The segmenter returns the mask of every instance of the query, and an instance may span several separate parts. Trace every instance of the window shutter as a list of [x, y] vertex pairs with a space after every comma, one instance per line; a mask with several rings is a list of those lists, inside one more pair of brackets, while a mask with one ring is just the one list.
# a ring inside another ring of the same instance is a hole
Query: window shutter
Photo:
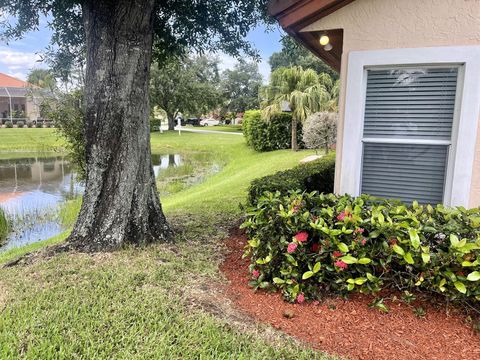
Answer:
[[368, 70], [363, 139], [362, 192], [376, 196], [399, 199], [406, 202], [416, 200], [422, 203], [440, 204], [443, 200], [448, 156], [451, 143], [458, 74], [458, 67], [447, 68], [375, 70]]
[[362, 180], [362, 192], [385, 198], [396, 198], [406, 202], [418, 201], [422, 203], [429, 203], [434, 204], [441, 203], [443, 199], [445, 176], [445, 168], [448, 152], [448, 146], [430, 145], [392, 144], [365, 143], [364, 148], [364, 156]]
[[368, 76], [364, 131], [364, 137], [371, 138], [409, 138], [450, 140], [455, 104], [458, 68], [451, 69], [407, 70], [402, 71], [377, 70], [369, 71]]

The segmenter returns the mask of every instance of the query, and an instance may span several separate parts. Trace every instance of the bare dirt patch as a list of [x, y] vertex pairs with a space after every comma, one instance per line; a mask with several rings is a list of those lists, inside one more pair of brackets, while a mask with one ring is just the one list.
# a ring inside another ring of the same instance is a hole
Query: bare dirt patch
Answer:
[[308, 343], [314, 348], [353, 359], [409, 359], [429, 359], [454, 360], [480, 358], [480, 336], [476, 335], [464, 316], [453, 311], [448, 316], [445, 309], [439, 309], [426, 302], [421, 304], [426, 312], [425, 317], [419, 317], [414, 314], [411, 307], [402, 302], [396, 301], [387, 302], [391, 312], [385, 314], [367, 306], [375, 297], [356, 294], [349, 299], [332, 298], [321, 303], [291, 304], [284, 301], [280, 294], [262, 291], [254, 292], [248, 285], [248, 259], [241, 259], [246, 240], [244, 234], [236, 233], [226, 240], [228, 254], [220, 268], [230, 282], [224, 291], [235, 305], [246, 313], [258, 320]]

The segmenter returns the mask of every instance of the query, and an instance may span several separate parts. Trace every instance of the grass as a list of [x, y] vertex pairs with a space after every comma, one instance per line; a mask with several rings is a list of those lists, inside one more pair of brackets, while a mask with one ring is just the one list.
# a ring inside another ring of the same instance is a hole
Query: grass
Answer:
[[9, 151], [24, 152], [41, 152], [39, 153], [58, 151], [62, 150], [65, 142], [60, 138], [59, 138], [55, 129], [41, 128], [0, 128], [0, 151], [5, 152]]
[[[0, 265], [8, 262], [19, 257], [29, 253], [37, 251], [49, 246], [61, 243], [66, 239], [69, 234], [69, 231], [67, 231], [54, 237], [46, 240], [34, 243], [24, 246], [16, 248], [12, 248], [4, 252], [0, 252]], [[0, 278], [2, 271], [0, 266]], [[0, 287], [1, 289], [1, 282]]]
[[152, 151], [165, 153], [169, 151], [194, 152], [208, 152], [220, 162], [225, 164], [220, 172], [209, 177], [202, 183], [179, 192], [174, 195], [163, 197], [162, 202], [167, 215], [173, 216], [178, 213], [191, 213], [204, 214], [204, 216], [222, 216], [226, 218], [237, 218], [241, 213], [239, 204], [245, 201], [247, 190], [252, 179], [295, 166], [299, 160], [314, 153], [310, 151], [293, 152], [289, 150], [261, 153], [255, 152], [246, 146], [243, 137], [224, 134], [213, 134], [183, 133], [180, 137], [174, 131], [162, 134], [156, 133], [152, 135]]
[[242, 125], [221, 125], [219, 126], [211, 126], [204, 128], [208, 130], [227, 132], [237, 132], [241, 133], [243, 132], [242, 127]]
[[63, 254], [28, 266], [4, 269], [0, 274], [0, 284], [8, 284], [8, 290], [0, 295], [0, 301], [8, 302], [0, 317], [0, 358], [9, 359], [190, 359], [327, 359], [323, 354], [302, 347], [290, 340], [277, 336], [273, 336], [264, 328], [250, 324], [240, 330], [229, 318], [222, 315], [213, 315], [206, 308], [219, 311], [223, 309], [212, 296], [212, 303], [198, 304], [194, 287], [200, 282], [206, 284], [217, 281], [218, 244], [203, 238], [174, 246], [157, 245], [142, 249], [133, 248], [110, 254], [89, 255], [79, 254]]
[[[231, 219], [239, 219], [238, 203], [244, 201], [250, 180], [294, 165], [310, 152], [298, 153], [283, 151], [261, 154], [253, 152], [245, 146], [243, 138], [220, 134], [164, 133], [152, 135], [152, 151], [164, 153], [207, 153], [216, 158], [223, 166], [222, 171], [206, 179], [203, 183], [185, 189], [162, 199], [167, 215], [177, 230], [177, 243], [173, 245], [158, 244], [142, 248], [127, 248], [113, 253], [92, 255], [67, 253], [44, 259], [38, 259], [32, 263], [0, 270], [0, 344], [0, 359], [167, 359], [330, 359], [325, 355], [307, 348], [264, 326], [258, 325], [242, 317], [217, 290], [222, 278], [218, 271], [218, 265], [222, 258], [223, 247], [220, 240], [226, 237]], [[67, 233], [50, 240], [0, 254], [0, 264], [26, 251], [34, 251], [46, 245], [62, 242]], [[81, 200], [77, 199], [68, 203], [62, 211], [64, 224], [73, 224]]]
[[3, 210], [0, 207], [0, 246], [3, 244], [7, 236], [10, 231], [10, 226], [8, 221]]
[[82, 197], [78, 197], [67, 201], [60, 206], [58, 213], [60, 222], [63, 226], [68, 228], [73, 226], [77, 218], [82, 202]]

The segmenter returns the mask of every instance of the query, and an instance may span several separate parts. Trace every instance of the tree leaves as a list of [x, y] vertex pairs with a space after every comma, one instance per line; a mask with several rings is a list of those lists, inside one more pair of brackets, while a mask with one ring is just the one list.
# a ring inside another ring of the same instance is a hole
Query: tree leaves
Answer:
[[185, 116], [189, 114], [198, 116], [217, 107], [222, 101], [218, 85], [219, 81], [218, 70], [218, 59], [203, 56], [180, 58], [161, 65], [155, 64], [151, 67], [150, 86], [151, 104], [165, 111], [171, 123], [180, 111]]
[[393, 248], [394, 252], [402, 256], [406, 255], [405, 254], [405, 251], [399, 246], [395, 244], [394, 246], [393, 244], [392, 250]]
[[480, 279], [480, 271], [475, 271], [471, 273], [467, 276], [467, 280], [474, 282], [479, 281]]
[[455, 283], [454, 281], [454, 285], [459, 292], [463, 294], [466, 294], [467, 290], [466, 286], [460, 281], [456, 281]]
[[[198, 53], [205, 53], [211, 51], [222, 52], [238, 57], [245, 54], [255, 58], [259, 57], [258, 52], [246, 37], [247, 33], [261, 23], [273, 21], [267, 14], [266, 0], [255, 1], [243, 0], [232, 2], [228, 0], [198, 1], [170, 0], [172, 1], [156, 1], [153, 13], [153, 36], [154, 58], [162, 63], [193, 49]], [[8, 40], [21, 38], [28, 32], [37, 30], [42, 16], [49, 14], [49, 26], [53, 31], [51, 46], [47, 50], [47, 56], [57, 70], [67, 76], [72, 66], [84, 60], [86, 47], [84, 23], [82, 17], [82, 8], [79, 1], [61, 1], [55, 0], [31, 1], [24, 5], [25, 1], [9, 0], [1, 2], [0, 10], [11, 21], [3, 32], [2, 37]], [[105, 12], [113, 15], [116, 10], [114, 6], [121, 1], [110, 1], [111, 9], [106, 8]]]
[[414, 263], [414, 261], [411, 253], [409, 252], [404, 255], [404, 260], [409, 264], [413, 265]]
[[314, 272], [312, 271], [309, 271], [305, 272], [302, 276], [302, 280], [304, 280], [308, 279], [314, 275]]
[[337, 246], [340, 251], [344, 253], [348, 253], [349, 249], [347, 245], [344, 243], [342, 242], [337, 245]]
[[414, 248], [414, 249], [418, 249], [420, 246], [420, 238], [417, 231], [414, 229], [410, 228], [409, 230], [409, 234], [411, 243]]

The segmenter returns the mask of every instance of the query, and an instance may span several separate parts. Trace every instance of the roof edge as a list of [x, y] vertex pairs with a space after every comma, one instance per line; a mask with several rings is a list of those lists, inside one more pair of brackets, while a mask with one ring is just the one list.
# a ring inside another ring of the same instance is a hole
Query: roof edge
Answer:
[[343, 44], [343, 31], [341, 41], [336, 45], [340, 46], [340, 52], [334, 56], [323, 49], [321, 45], [312, 39], [312, 33], [306, 32], [302, 32], [301, 30], [324, 17], [328, 16], [343, 7], [353, 2], [355, 0], [270, 0], [268, 7], [269, 14], [275, 18], [286, 32], [313, 53], [339, 72], [341, 65], [341, 47]]

